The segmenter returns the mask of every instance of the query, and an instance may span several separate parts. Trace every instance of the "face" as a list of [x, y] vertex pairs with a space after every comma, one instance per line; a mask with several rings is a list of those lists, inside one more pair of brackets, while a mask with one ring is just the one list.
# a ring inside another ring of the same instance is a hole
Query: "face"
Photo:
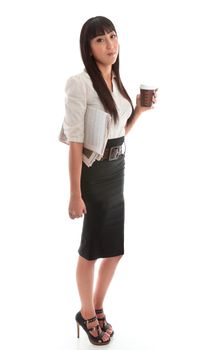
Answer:
[[93, 54], [95, 61], [96, 59], [97, 64], [100, 64], [106, 66], [114, 64], [117, 59], [119, 47], [118, 43], [118, 39], [116, 34], [113, 30], [112, 32], [108, 33], [106, 31], [104, 35], [100, 35], [92, 39], [90, 43], [91, 51], [92, 56]]

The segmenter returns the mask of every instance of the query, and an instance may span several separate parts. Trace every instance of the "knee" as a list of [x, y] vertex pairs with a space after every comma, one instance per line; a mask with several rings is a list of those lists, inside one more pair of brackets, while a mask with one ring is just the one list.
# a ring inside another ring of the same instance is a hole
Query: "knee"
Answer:
[[97, 259], [91, 260], [89, 260], [81, 256], [79, 256], [79, 262], [83, 265], [89, 265], [87, 266], [92, 265], [94, 265], [96, 263]]
[[103, 259], [103, 264], [113, 264], [115, 265], [119, 262], [123, 255], [119, 255], [117, 256], [110, 257], [104, 258]]
[[124, 255], [119, 255], [117, 256], [116, 256], [112, 258], [114, 262], [115, 261], [117, 263], [120, 261], [123, 256]]
[[117, 256], [118, 260], [120, 260], [123, 256], [124, 255], [121, 255]]

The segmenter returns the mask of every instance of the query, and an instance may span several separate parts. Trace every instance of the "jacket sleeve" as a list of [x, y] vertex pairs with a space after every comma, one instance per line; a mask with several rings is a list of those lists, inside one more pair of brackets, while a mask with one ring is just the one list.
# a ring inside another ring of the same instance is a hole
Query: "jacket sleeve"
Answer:
[[63, 123], [61, 131], [59, 138], [62, 142], [69, 144], [70, 141], [84, 143], [84, 122], [87, 104], [86, 100], [86, 88], [84, 83], [80, 76], [73, 76], [67, 80], [65, 88], [65, 114]]

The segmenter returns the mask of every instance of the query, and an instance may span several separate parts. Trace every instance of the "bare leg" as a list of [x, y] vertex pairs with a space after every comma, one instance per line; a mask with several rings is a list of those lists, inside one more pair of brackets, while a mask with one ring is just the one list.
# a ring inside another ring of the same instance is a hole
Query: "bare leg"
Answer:
[[97, 260], [87, 260], [83, 257], [79, 256], [76, 273], [76, 277], [78, 289], [81, 301], [81, 312], [83, 317], [86, 318], [92, 318], [94, 315], [93, 293], [93, 291], [94, 271], [95, 261]]
[[[76, 273], [77, 284], [80, 297], [81, 301], [81, 312], [83, 319], [87, 319], [91, 318], [95, 316], [95, 310], [93, 300], [93, 290], [94, 272], [95, 260], [90, 261], [80, 256], [79, 256]], [[92, 323], [91, 322], [89, 327], [91, 328], [97, 325], [99, 321], [96, 321]], [[109, 339], [109, 335], [105, 333], [103, 337], [104, 342], [105, 341]], [[94, 336], [98, 336], [97, 331], [93, 331], [90, 333]]]
[[94, 294], [93, 298], [94, 304], [95, 309], [101, 309], [103, 306], [103, 302], [107, 291], [113, 276], [118, 263], [122, 256], [123, 255], [109, 258], [104, 258], [101, 263], [98, 273], [98, 277]]
[[[118, 256], [110, 258], [104, 258], [100, 265], [96, 287], [94, 294], [94, 298], [93, 296], [95, 310], [99, 309], [103, 309], [103, 302], [107, 291], [109, 286], [112, 279], [118, 263], [122, 256], [123, 255], [119, 256]], [[110, 335], [114, 332], [111, 325], [109, 324], [108, 329], [107, 327], [106, 332]], [[101, 319], [105, 316], [104, 313], [100, 313], [96, 316], [100, 319]], [[99, 323], [101, 328], [103, 328], [104, 324], [104, 320], [100, 320]]]

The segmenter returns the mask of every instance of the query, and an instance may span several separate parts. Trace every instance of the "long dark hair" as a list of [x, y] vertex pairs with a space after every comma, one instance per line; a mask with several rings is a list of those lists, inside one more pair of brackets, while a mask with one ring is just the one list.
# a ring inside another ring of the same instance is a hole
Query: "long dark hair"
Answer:
[[[116, 105], [114, 100], [98, 67], [93, 56], [89, 53], [91, 52], [90, 45], [90, 41], [97, 36], [105, 34], [105, 32], [109, 33], [113, 31], [117, 33], [115, 28], [112, 22], [108, 18], [101, 16], [97, 16], [89, 19], [85, 22], [81, 30], [80, 37], [80, 47], [82, 59], [86, 70], [92, 80], [93, 86], [97, 93], [104, 107], [105, 111], [109, 112], [113, 118], [116, 123], [119, 118]], [[128, 94], [122, 83], [120, 76], [119, 69], [119, 53], [116, 62], [112, 65], [112, 69], [114, 73], [118, 88], [121, 94], [130, 102], [132, 109], [132, 116], [134, 111], [133, 105], [131, 99]], [[131, 118], [130, 116], [129, 122]]]

